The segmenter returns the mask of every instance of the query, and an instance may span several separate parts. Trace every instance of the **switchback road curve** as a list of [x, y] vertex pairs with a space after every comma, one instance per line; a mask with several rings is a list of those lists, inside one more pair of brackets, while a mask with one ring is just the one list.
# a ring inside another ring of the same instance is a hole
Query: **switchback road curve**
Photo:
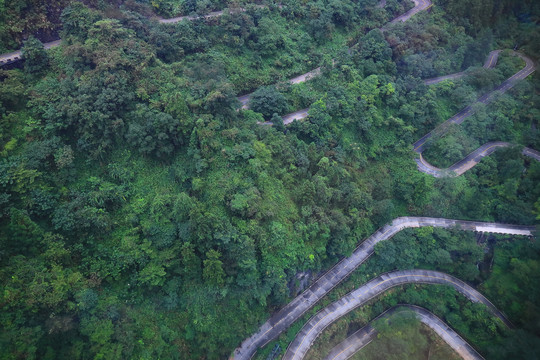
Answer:
[[[504, 93], [515, 85], [520, 80], [524, 79], [535, 71], [535, 64], [531, 59], [520, 53], [514, 53], [526, 62], [525, 67], [498, 86], [492, 91], [480, 97], [476, 102], [468, 106], [439, 126], [434, 130], [423, 137], [414, 144], [414, 150], [418, 152], [417, 150], [423, 151], [427, 141], [436, 133], [440, 133], [444, 131], [449, 124], [454, 123], [459, 124], [474, 113], [473, 108], [475, 103], [482, 103], [487, 105], [494, 99], [495, 95]], [[289, 124], [296, 120], [300, 120], [308, 117], [309, 107], [286, 115], [282, 117], [285, 125]], [[464, 76], [465, 72], [456, 73], [434, 78], [423, 80], [426, 85], [434, 84], [449, 79], [455, 79]], [[490, 52], [484, 65], [485, 68], [492, 68], [495, 64], [501, 50], [495, 50]], [[238, 98], [242, 104], [244, 109], [247, 108], [251, 94], [249, 94]], [[300, 76], [306, 77], [303, 81], [308, 80], [320, 73], [319, 68], [311, 72]]]
[[367, 325], [350, 336], [331, 350], [325, 360], [345, 360], [349, 358], [376, 338], [379, 333], [372, 326], [373, 322], [379, 319], [387, 319], [395, 315], [402, 313], [413, 313], [417, 319], [429, 327], [436, 333], [458, 354], [465, 360], [480, 360], [484, 358], [450, 327], [435, 315], [424, 308], [412, 305], [398, 305], [381, 314]]
[[441, 134], [445, 132], [450, 124], [461, 124], [464, 120], [475, 112], [474, 107], [475, 104], [480, 103], [487, 105], [492, 102], [496, 95], [503, 94], [510, 89], [520, 80], [524, 79], [535, 71], [535, 65], [533, 60], [519, 53], [514, 52], [514, 54], [520, 57], [526, 63], [525, 67], [506, 80], [492, 91], [479, 97], [476, 102], [466, 107], [449, 119], [424, 136], [413, 144], [415, 152], [419, 153], [423, 152], [427, 142], [434, 134]]
[[[442, 170], [431, 165], [423, 158], [422, 154], [431, 139], [436, 135], [444, 134], [448, 129], [451, 124], [461, 124], [465, 119], [474, 114], [475, 104], [480, 103], [487, 105], [493, 101], [497, 94], [502, 94], [513, 87], [518, 81], [524, 79], [535, 71], [535, 64], [531, 59], [521, 54], [514, 52], [514, 54], [525, 61], [525, 67], [512, 76], [492, 91], [478, 98], [476, 102], [468, 106], [424, 136], [413, 144], [414, 150], [420, 156], [416, 160], [419, 171], [438, 177], [449, 176], [459, 176], [474, 166], [484, 157], [489, 155], [498, 148], [511, 145], [503, 142], [494, 142], [485, 144], [454, 165], [447, 169]], [[537, 160], [540, 160], [540, 153], [532, 149], [524, 148], [523, 154]]]
[[402, 271], [397, 271], [381, 275], [377, 277], [335, 302], [321, 310], [307, 322], [290, 345], [282, 360], [298, 360], [303, 359], [311, 345], [324, 329], [339, 318], [345, 315], [354, 309], [366, 303], [389, 289], [400, 285], [412, 283], [433, 284], [438, 284], [450, 286], [473, 302], [484, 304], [491, 313], [498, 318], [508, 327], [512, 327], [512, 325], [500, 311], [486, 298], [476, 290], [464, 282], [450, 275], [436, 271], [424, 270], [406, 270]]
[[246, 360], [251, 358], [258, 349], [274, 339], [299, 318], [367, 259], [373, 254], [375, 245], [380, 242], [389, 239], [404, 228], [415, 228], [429, 226], [444, 228], [455, 228], [466, 231], [470, 231], [532, 236], [534, 230], [534, 226], [525, 226], [483, 222], [478, 222], [448, 219], [423, 217], [401, 217], [395, 219], [389, 224], [378, 230], [361, 243], [353, 252], [351, 256], [343, 259], [318, 279], [312, 285], [286, 305], [261, 326], [257, 332], [242, 342], [241, 346], [234, 351], [234, 360]]
[[[415, 6], [404, 14], [399, 16], [392, 20], [391, 20], [389, 24], [393, 24], [406, 21], [419, 12], [426, 10], [432, 6], [431, 0], [411, 0], [414, 2]], [[319, 67], [311, 71], [288, 80], [289, 83], [294, 84], [302, 83], [311, 79], [314, 77], [319, 75], [321, 71], [321, 67]], [[283, 116], [283, 120], [285, 125], [292, 123], [295, 120], [300, 120], [306, 118], [308, 115], [308, 109], [303, 109]], [[243, 109], [249, 109], [249, 102], [252, 94], [247, 94], [242, 96], [238, 97]], [[383, 0], [375, 7], [384, 7], [387, 1]], [[385, 30], [386, 26], [380, 29]]]
[[[490, 142], [483, 145], [466, 156], [466, 157], [452, 165], [446, 169], [440, 169], [428, 163], [423, 157], [421, 153], [419, 154], [419, 158], [414, 160], [417, 162], [419, 171], [420, 171], [438, 178], [443, 177], [451, 177], [460, 176], [480, 162], [484, 157], [488, 156], [500, 148], [506, 147], [517, 146], [506, 142]], [[526, 147], [522, 149], [522, 154], [535, 160], [540, 162], [540, 152]]]
[[[466, 75], [465, 71], [456, 73], [442, 76], [434, 78], [424, 80], [424, 84], [429, 85], [435, 84], [441, 82], [445, 80], [456, 79], [460, 78]], [[497, 62], [499, 55], [502, 50], [492, 50], [488, 55], [483, 65], [483, 68], [488, 69], [494, 68]]]
[[[482, 96], [474, 103], [468, 106], [452, 117], [424, 136], [414, 144], [414, 151], [419, 154], [419, 158], [415, 159], [418, 166], [418, 170], [427, 174], [437, 177], [459, 176], [477, 164], [482, 158], [491, 154], [498, 148], [511, 146], [511, 144], [503, 142], [491, 142], [483, 145], [447, 169], [440, 169], [428, 163], [421, 155], [430, 139], [436, 134], [443, 134], [448, 128], [449, 124], [460, 124], [468, 117], [474, 114], [474, 104], [479, 103], [488, 104], [494, 99], [496, 94], [502, 94], [513, 87], [518, 81], [524, 79], [535, 71], [535, 64], [531, 59], [521, 54], [514, 52], [515, 55], [523, 59], [526, 63], [525, 67], [505, 81], [492, 91]], [[286, 126], [296, 120], [306, 119], [309, 115], [309, 109], [305, 108], [283, 116], [283, 121]], [[450, 79], [456, 79], [465, 76], [465, 71], [452, 74], [424, 80], [425, 85], [432, 85]], [[486, 69], [492, 68], [496, 65], [499, 55], [502, 50], [494, 50], [489, 53], [483, 66]], [[288, 81], [292, 83], [297, 83], [307, 81], [320, 73], [320, 67], [310, 72], [299, 76]], [[524, 148], [522, 152], [524, 155], [540, 161], [540, 152], [529, 148]], [[238, 97], [243, 109], [249, 108], [249, 102], [251, 94]], [[426, 2], [423, 3], [417, 2], [417, 6], [411, 10], [417, 12], [430, 7]], [[401, 22], [411, 17], [405, 16]], [[264, 125], [271, 125], [271, 123], [265, 122]]]

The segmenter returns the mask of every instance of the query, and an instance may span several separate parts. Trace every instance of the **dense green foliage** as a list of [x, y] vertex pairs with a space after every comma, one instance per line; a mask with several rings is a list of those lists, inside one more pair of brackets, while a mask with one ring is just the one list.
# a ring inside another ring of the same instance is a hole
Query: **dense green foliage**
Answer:
[[271, 118], [275, 114], [282, 114], [286, 113], [287, 107], [287, 102], [284, 96], [272, 86], [267, 87], [262, 87], [256, 90], [251, 97], [249, 105], [252, 110], [256, 112], [260, 113], [266, 118]]
[[35, 34], [39, 32], [43, 36], [43, 40], [49, 40], [60, 23], [60, 15], [63, 10], [72, 0], [55, 0], [46, 2], [37, 0], [4, 1], [0, 2], [0, 53], [18, 49], [29, 35]]
[[[37, 36], [42, 42], [46, 42], [57, 39], [59, 30], [67, 25], [61, 18], [61, 16], [69, 6], [77, 6], [83, 3], [91, 8], [98, 9], [104, 13], [109, 14], [113, 14], [117, 12], [118, 5], [121, 4], [126, 8], [137, 9], [138, 11], [147, 15], [152, 15], [150, 8], [145, 0], [51, 0], [47, 1], [33, 0], [18, 0], [14, 1], [4, 0], [0, 2], [0, 53], [18, 49], [23, 45], [24, 41], [33, 35]], [[85, 19], [81, 17], [81, 21], [91, 21], [92, 19]]]
[[[375, 253], [343, 283], [327, 296], [286, 334], [280, 337], [278, 342], [284, 349], [302, 325], [317, 311], [380, 274], [388, 271], [419, 268], [443, 271], [465, 280], [472, 285], [481, 284], [479, 290], [510, 318], [519, 330], [510, 331], [497, 319], [488, 313], [485, 307], [473, 303], [446, 286], [413, 284], [395, 288], [384, 293], [365, 306], [359, 308], [332, 324], [316, 341], [308, 353], [308, 358], [323, 359], [329, 350], [355, 331], [364, 326], [387, 309], [398, 304], [412, 304], [427, 308], [448, 324], [482, 354], [491, 359], [533, 359], [540, 350], [539, 332], [536, 328], [536, 309], [540, 304], [540, 298], [536, 295], [538, 288], [533, 273], [539, 263], [538, 241], [527, 238], [497, 235], [481, 236], [455, 229], [449, 230], [429, 228], [408, 229], [399, 233], [390, 240], [379, 245]], [[383, 341], [378, 344], [387, 344], [391, 348], [402, 346], [404, 341], [419, 341], [418, 346], [404, 348], [405, 353], [419, 351], [425, 338], [417, 333], [418, 328], [407, 322], [402, 328], [382, 328], [391, 332], [393, 341]], [[357, 358], [377, 358], [386, 354], [378, 347], [360, 352]], [[392, 255], [396, 249], [404, 255], [400, 262], [388, 258], [387, 249]], [[271, 342], [257, 359], [265, 359], [273, 346]], [[450, 253], [442, 256], [446, 261], [435, 261], [433, 253], [446, 253]]]
[[[167, 25], [149, 19], [148, 7], [131, 1], [116, 7], [103, 0], [95, 3], [57, 2], [48, 9], [22, 2], [0, 2], [0, 38], [5, 49], [15, 48], [27, 35], [62, 21], [62, 46], [44, 53], [37, 39], [25, 42], [25, 68], [0, 71], [0, 359], [129, 358], [224, 358], [291, 296], [290, 282], [299, 271], [320, 272], [351, 252], [358, 242], [397, 215], [424, 215], [533, 224], [540, 213], [540, 165], [518, 157], [512, 150], [484, 161], [461, 178], [438, 180], [417, 171], [410, 144], [519, 66], [507, 56], [494, 73], [486, 72], [459, 83], [426, 87], [420, 79], [480, 65], [489, 49], [518, 42], [532, 56], [539, 56], [532, 19], [540, 14], [537, 4], [504, 4], [505, 16], [498, 10], [478, 14], [467, 23], [453, 20], [466, 4], [451, 6], [443, 3], [384, 33], [374, 29], [410, 7], [411, 3], [389, 0], [383, 10], [372, 0], [284, 1], [283, 6], [247, 7], [246, 12], [230, 11], [219, 17]], [[361, 277], [393, 267], [422, 266], [444, 269], [473, 282], [481, 278], [474, 266], [482, 256], [469, 237], [427, 229], [411, 235], [409, 231], [380, 246]], [[516, 139], [537, 146], [538, 106], [533, 86], [527, 81], [493, 106]], [[237, 96], [319, 67], [323, 74], [308, 83], [261, 88], [250, 110], [240, 111]], [[525, 295], [514, 289], [500, 307], [515, 307], [512, 317], [527, 332], [520, 339], [534, 343], [539, 331], [527, 321], [527, 311], [512, 303], [526, 306]], [[150, 4], [168, 15], [220, 8], [225, 3], [156, 1]], [[481, 327], [483, 311], [459, 299], [465, 320], [447, 320], [467, 333]], [[283, 112], [310, 107], [310, 118], [285, 128], [257, 125], [266, 119], [278, 124]], [[11, 24], [36, 13], [45, 22]], [[522, 266], [533, 272], [538, 261], [537, 251]], [[474, 338], [488, 350], [491, 338], [483, 333]], [[472, 136], [495, 136], [480, 133], [489, 126], [487, 119]], [[444, 289], [444, 296], [457, 303], [455, 292]], [[410, 300], [418, 295], [407, 289], [401, 299]], [[349, 53], [346, 46], [358, 43]]]
[[22, 49], [22, 55], [24, 59], [24, 66], [25, 72], [29, 74], [33, 74], [37, 75], [41, 73], [46, 69], [48, 62], [48, 56], [46, 52], [42, 43], [38, 40], [32, 36], [24, 43], [24, 47]]

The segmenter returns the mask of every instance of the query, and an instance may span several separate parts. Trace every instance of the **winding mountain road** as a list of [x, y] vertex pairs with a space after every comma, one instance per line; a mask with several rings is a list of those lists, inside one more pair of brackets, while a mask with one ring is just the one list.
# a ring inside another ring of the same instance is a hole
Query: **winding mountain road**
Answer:
[[[446, 169], [440, 169], [430, 164], [423, 158], [422, 153], [419, 154], [419, 158], [414, 160], [417, 162], [419, 171], [420, 171], [438, 178], [445, 177], [453, 177], [461, 175], [476, 165], [485, 157], [490, 155], [499, 148], [515, 146], [514, 144], [503, 142], [489, 142], [476, 149], [464, 158]], [[535, 160], [540, 161], [540, 152], [526, 147], [522, 149], [522, 154]]]
[[506, 80], [492, 91], [479, 97], [476, 102], [466, 107], [449, 119], [424, 136], [413, 144], [414, 152], [421, 153], [423, 152], [428, 141], [436, 134], [441, 134], [445, 132], [450, 124], [460, 124], [467, 118], [475, 113], [474, 108], [476, 104], [481, 103], [487, 105], [492, 102], [497, 95], [503, 94], [510, 89], [520, 80], [524, 79], [535, 71], [535, 65], [533, 60], [519, 53], [514, 52], [514, 54], [524, 60], [526, 66]]
[[263, 324], [255, 334], [243, 341], [240, 347], [234, 351], [234, 360], [246, 360], [251, 358], [258, 349], [274, 339], [284, 331], [367, 259], [373, 254], [375, 245], [380, 242], [389, 239], [403, 229], [430, 226], [444, 228], [457, 228], [461, 230], [482, 232], [532, 236], [535, 227], [493, 223], [422, 217], [401, 217], [393, 220], [391, 224], [385, 226], [378, 230], [361, 243], [353, 252], [351, 256], [343, 259], [318, 279], [307, 289], [290, 302]]
[[[389, 238], [402, 229], [400, 226], [408, 227], [405, 217], [394, 220], [392, 227], [375, 233], [360, 245], [354, 252], [352, 256], [341, 261], [313, 284], [303, 293], [294, 299], [260, 327], [259, 331], [251, 337], [245, 340], [234, 353], [234, 359], [250, 359], [258, 347], [262, 347], [286, 329], [321, 298], [346, 277], [373, 253], [373, 248], [376, 243]], [[534, 71], [534, 63], [528, 58], [520, 54], [516, 54], [524, 59], [526, 66], [504, 82], [492, 92], [480, 97], [477, 101], [487, 104], [492, 100], [495, 92], [503, 93], [513, 86], [517, 80], [524, 79]], [[459, 163], [449, 172], [465, 170], [473, 166], [484, 156], [496, 148], [491, 144], [480, 149]], [[492, 224], [485, 226], [478, 226], [472, 229], [470, 224], [460, 223], [464, 230], [483, 231], [503, 231], [510, 230], [519, 235], [531, 235], [532, 228], [515, 228], [503, 230]], [[421, 162], [425, 167], [420, 168], [440, 176], [447, 173], [430, 165], [420, 156], [426, 141], [435, 133], [431, 132], [415, 144], [415, 151], [419, 151]], [[415, 0], [415, 7], [405, 14], [393, 20], [392, 23], [405, 21], [418, 12], [431, 7], [431, 2], [427, 0]], [[307, 117], [309, 109], [302, 109], [282, 117], [285, 125]], [[472, 114], [472, 107], [469, 106], [447, 121], [447, 123], [459, 123]], [[308, 80], [320, 73], [320, 69], [318, 68], [312, 71], [290, 80], [291, 83], [298, 83]], [[501, 50], [495, 50], [490, 53], [484, 65], [485, 68], [492, 68], [496, 63]], [[451, 78], [457, 78], [463, 76], [463, 72], [433, 79], [427, 79], [425, 84], [433, 84]], [[251, 93], [239, 98], [244, 108], [248, 108]], [[436, 221], [428, 221], [429, 225], [422, 225], [418, 222], [413, 221], [412, 226], [439, 226]], [[535, 154], [534, 150], [526, 148], [526, 154]], [[456, 227], [457, 223], [443, 225]]]
[[[476, 102], [468, 106], [424, 136], [414, 144], [414, 151], [420, 155], [416, 160], [419, 171], [437, 177], [459, 176], [476, 165], [483, 158], [489, 155], [499, 148], [511, 146], [511, 144], [503, 142], [491, 142], [483, 145], [447, 169], [440, 169], [428, 163], [424, 158], [422, 154], [429, 141], [435, 135], [443, 134], [451, 124], [461, 124], [465, 119], [474, 114], [474, 107], [477, 102], [487, 105], [493, 101], [497, 95], [503, 94], [510, 89], [520, 80], [524, 79], [536, 70], [533, 60], [522, 54], [514, 52], [514, 55], [518, 56], [524, 60], [526, 66], [506, 80], [492, 91], [479, 97]], [[286, 126], [296, 120], [301, 120], [309, 117], [309, 108], [305, 108], [283, 116], [283, 121]], [[465, 76], [465, 71], [424, 80], [425, 85], [432, 85], [450, 79], [456, 79]], [[489, 69], [494, 67], [502, 50], [494, 50], [489, 53], [483, 67]], [[309, 80], [320, 73], [320, 67], [310, 72], [290, 80], [291, 83], [299, 83]], [[540, 161], [539, 151], [525, 147], [522, 152], [524, 155]], [[417, 6], [409, 11], [416, 13], [431, 6], [427, 1], [416, 1]], [[238, 98], [242, 104], [243, 109], [249, 108], [250, 93]], [[408, 19], [413, 15], [403, 15], [401, 22]], [[273, 125], [264, 121], [263, 125]]]
[[[495, 99], [495, 95], [502, 94], [513, 87], [518, 81], [524, 79], [535, 71], [535, 64], [531, 59], [520, 53], [514, 53], [525, 61], [526, 66], [508, 79], [492, 91], [478, 98], [477, 103], [488, 104]], [[462, 110], [444, 123], [440, 125], [434, 130], [423, 137], [414, 144], [415, 152], [422, 152], [426, 143], [434, 134], [443, 132], [450, 123], [460, 124], [468, 117], [475, 113], [473, 109], [475, 102]], [[307, 118], [309, 114], [309, 107], [283, 116], [284, 124], [287, 125], [291, 123], [295, 120], [301, 120]], [[425, 85], [430, 85], [438, 83], [448, 79], [455, 79], [465, 76], [465, 71], [434, 78], [424, 80]], [[490, 52], [483, 67], [487, 68], [491, 68], [495, 66], [501, 50], [495, 50]], [[312, 72], [297, 77], [297, 82], [307, 81], [320, 72], [316, 72], [317, 69]], [[248, 104], [251, 94], [247, 94], [238, 98], [243, 104], [244, 109], [250, 108]], [[301, 81], [302, 76], [305, 76], [305, 79]]]
[[450, 286], [473, 302], [484, 304], [493, 315], [497, 317], [508, 327], [512, 327], [510, 321], [486, 298], [479, 292], [464, 282], [450, 275], [436, 271], [424, 270], [406, 270], [402, 271], [397, 271], [381, 275], [377, 277], [333, 303], [321, 310], [306, 323], [289, 346], [282, 360], [299, 360], [304, 358], [311, 345], [327, 326], [356, 308], [363, 305], [380, 294], [396, 286], [412, 283], [433, 284], [440, 284]]
[[[419, 154], [419, 158], [415, 159], [418, 166], [418, 170], [436, 177], [459, 176], [477, 164], [484, 157], [489, 155], [499, 148], [511, 146], [511, 144], [504, 142], [491, 142], [483, 145], [447, 169], [440, 169], [428, 163], [424, 158], [422, 154], [431, 139], [436, 135], [444, 134], [448, 129], [451, 124], [461, 124], [465, 119], [474, 114], [475, 104], [480, 103], [487, 105], [493, 101], [496, 95], [504, 93], [515, 85], [520, 80], [524, 79], [536, 70], [534, 62], [529, 58], [521, 54], [514, 52], [515, 55], [521, 57], [525, 62], [525, 67], [512, 76], [492, 91], [479, 97], [476, 102], [468, 106], [424, 136], [413, 144], [414, 151]], [[522, 152], [524, 155], [540, 161], [540, 153], [534, 149], [524, 148]], [[489, 68], [495, 65], [498, 57], [498, 53], [491, 52], [483, 67]], [[446, 79], [441, 78], [430, 79], [432, 84]]]
[[[389, 24], [393, 24], [406, 21], [414, 15], [431, 7], [432, 5], [431, 0], [411, 0], [414, 2], [415, 6], [404, 14], [399, 16], [392, 20]], [[291, 84], [297, 84], [305, 82], [319, 75], [321, 71], [320, 67], [304, 74], [299, 75], [287, 81]], [[308, 108], [293, 112], [282, 117], [285, 125], [291, 124], [294, 120], [300, 120], [306, 118], [308, 115]], [[242, 105], [242, 109], [249, 109], [249, 103], [252, 93], [238, 97], [238, 99]], [[380, 8], [385, 6], [386, 2], [385, 0], [381, 0], [376, 7]], [[260, 124], [271, 125], [270, 123], [262, 123]], [[381, 30], [386, 30], [384, 26]]]
[[[415, 6], [411, 9], [405, 13], [399, 16], [392, 20], [391, 20], [389, 24], [394, 24], [407, 21], [408, 20], [413, 16], [422, 11], [424, 11], [428, 9], [433, 6], [431, 0], [411, 0], [414, 2]], [[382, 28], [382, 29], [386, 29], [387, 25]]]
[[[158, 22], [165, 24], [172, 24], [180, 22], [184, 20], [188, 20], [190, 21], [198, 19], [206, 19], [221, 16], [225, 10], [218, 11], [212, 12], [206, 15], [182, 16], [168, 19], [157, 17]], [[0, 66], [8, 64], [22, 60], [22, 50], [18, 50], [10, 53], [0, 54]], [[44, 44], [44, 49], [50, 49], [59, 46], [62, 40], [60, 39], [50, 42]], [[231, 13], [239, 12], [243, 12], [247, 10], [244, 8], [232, 8], [228, 9]], [[254, 5], [257, 7], [264, 7], [264, 5]]]
[[[418, 170], [436, 177], [459, 176], [474, 166], [484, 157], [489, 155], [498, 148], [509, 146], [509, 144], [500, 142], [494, 143], [487, 143], [447, 169], [440, 169], [428, 163], [422, 155], [427, 142], [436, 134], [443, 133], [449, 124], [459, 124], [474, 113], [473, 104], [467, 107], [429, 133], [424, 136], [414, 144], [414, 151], [419, 154], [419, 158], [414, 160], [418, 163]], [[517, 80], [523, 79], [535, 71], [535, 66], [532, 60], [521, 54], [515, 53], [526, 62], [526, 66], [504, 82], [493, 91], [479, 98], [477, 102], [489, 104], [496, 93], [503, 93], [514, 86]], [[415, 5], [411, 10], [389, 22], [393, 24], [406, 21], [419, 12], [429, 8], [433, 5], [430, 0], [413, 0]], [[184, 16], [167, 19], [158, 18], [159, 23], [172, 24], [185, 20], [193, 20], [201, 18], [212, 18], [222, 15], [225, 11], [215, 11], [203, 16]], [[307, 118], [309, 114], [309, 109], [305, 108], [283, 116], [283, 121], [286, 126], [296, 120], [301, 120]], [[22, 60], [21, 50], [0, 55], [0, 66]], [[320, 74], [320, 67], [289, 80], [292, 85], [307, 81]], [[450, 79], [456, 79], [464, 76], [465, 72], [456, 73], [425, 80], [425, 84], [429, 85]], [[501, 50], [495, 50], [490, 52], [483, 66], [488, 69], [495, 66]], [[252, 93], [238, 97], [243, 109], [248, 109]], [[523, 154], [539, 161], [538, 151], [524, 147]], [[44, 44], [44, 49], [50, 49], [60, 45], [61, 39]], [[239, 12], [246, 11], [245, 7], [237, 9], [228, 9], [232, 12]], [[382, 0], [376, 7], [384, 7], [386, 1]], [[272, 125], [265, 121], [264, 125]], [[380, 30], [387, 30], [386, 26]]]
[[352, 356], [376, 338], [379, 333], [371, 325], [376, 319], [387, 319], [400, 313], [413, 312], [417, 319], [429, 327], [435, 332], [458, 354], [465, 360], [480, 360], [484, 358], [450, 327], [435, 315], [424, 308], [412, 305], [399, 305], [388, 310], [380, 315], [366, 326], [362, 328], [350, 336], [331, 350], [325, 360], [346, 360]]
[[[432, 226], [445, 228], [458, 227], [462, 230], [522, 235], [531, 236], [535, 227], [444, 219], [403, 217], [395, 219], [392, 223], [378, 230], [357, 247], [351, 256], [340, 261], [306, 290], [283, 308], [260, 327], [259, 331], [244, 341], [234, 353], [234, 359], [250, 359], [258, 348], [273, 340], [344, 279], [372, 254], [377, 243], [390, 238], [395, 234], [405, 228], [427, 226]], [[445, 274], [415, 270], [406, 273], [400, 272], [382, 275], [353, 292], [355, 295], [345, 302], [344, 306], [351, 306], [363, 299], [364, 302], [391, 287], [406, 283], [415, 282], [444, 284], [451, 285], [473, 301], [485, 303], [492, 312], [508, 325], [508, 321], [482, 295], [461, 281]], [[525, 67], [502, 84], [492, 92], [479, 98], [478, 101], [488, 105], [494, 93], [503, 93], [515, 85], [516, 81], [525, 78], [534, 71], [534, 63], [525, 56], [517, 54], [527, 62]], [[305, 329], [311, 323], [314, 330], [327, 322], [312, 324], [311, 320], [301, 331], [305, 334], [298, 343], [292, 343], [287, 353], [292, 352], [292, 359], [303, 355], [319, 332]], [[473, 109], [469, 106], [415, 143], [415, 151], [421, 155], [426, 143], [435, 132], [439, 132], [449, 123], [459, 123], [472, 114]], [[427, 9], [433, 5], [430, 0], [414, 0], [415, 7], [389, 23], [404, 22], [419, 12]], [[224, 11], [218, 11], [202, 16], [185, 16], [168, 19], [158, 19], [160, 23], [169, 24], [200, 18], [210, 18], [222, 15]], [[23, 54], [19, 51], [0, 55], [0, 66], [21, 60]], [[283, 116], [285, 124], [308, 117], [308, 108]], [[288, 81], [293, 84], [302, 83], [320, 74], [320, 67]], [[438, 78], [426, 80], [426, 83], [434, 83], [450, 78], [461, 77], [463, 73], [457, 73]], [[60, 45], [61, 39], [43, 44], [46, 50]], [[528, 156], [540, 159], [540, 154], [531, 149], [524, 149]], [[239, 97], [240, 102], [247, 108], [251, 94]], [[491, 62], [496, 61], [497, 51], [486, 68], [492, 67]], [[335, 316], [347, 308], [334, 310]], [[329, 312], [327, 321], [333, 318]], [[483, 150], [486, 154], [491, 150], [487, 149]]]
[[[491, 154], [498, 148], [510, 146], [510, 143], [498, 142], [492, 142], [483, 145], [447, 169], [440, 169], [428, 163], [421, 155], [430, 139], [436, 134], [441, 134], [445, 132], [450, 124], [461, 124], [465, 119], [474, 114], [474, 103], [462, 110], [432, 131], [425, 135], [413, 145], [414, 151], [419, 154], [419, 158], [415, 159], [419, 171], [437, 177], [459, 176], [476, 165], [483, 158]], [[535, 71], [535, 64], [531, 59], [522, 54], [515, 52], [513, 53], [523, 59], [525, 63], [525, 67], [512, 76], [492, 91], [478, 98], [477, 103], [489, 104], [498, 94], [502, 94], [513, 87], [518, 81], [524, 79]], [[419, 12], [429, 8], [433, 5], [430, 0], [414, 0], [415, 7], [390, 22], [392, 24], [406, 21]], [[294, 121], [304, 119], [309, 116], [309, 108], [305, 108], [282, 116], [284, 125], [290, 124]], [[457, 79], [466, 75], [465, 71], [424, 80], [425, 85], [430, 85], [451, 79]], [[309, 72], [290, 79], [288, 83], [295, 84], [305, 82], [320, 74], [321, 69], [317, 68]], [[493, 50], [488, 55], [482, 67], [488, 69], [495, 67], [499, 56], [502, 50]], [[539, 161], [539, 152], [525, 147], [521, 153]], [[249, 109], [249, 102], [252, 94], [248, 94], [238, 97], [243, 109]], [[273, 125], [269, 122], [263, 122], [262, 125]], [[386, 31], [388, 25], [380, 29]]]
[[[465, 71], [456, 73], [442, 76], [424, 80], [424, 84], [428, 85], [432, 85], [447, 80], [451, 80], [460, 78], [466, 75]], [[488, 69], [494, 68], [497, 63], [498, 57], [502, 50], [492, 50], [488, 55], [484, 64], [483, 63], [483, 68]]]

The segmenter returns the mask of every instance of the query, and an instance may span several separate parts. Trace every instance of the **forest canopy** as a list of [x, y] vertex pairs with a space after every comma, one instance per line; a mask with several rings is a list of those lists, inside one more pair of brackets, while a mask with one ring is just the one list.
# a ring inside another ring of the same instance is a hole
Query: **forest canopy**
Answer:
[[[383, 8], [374, 0], [340, 0], [245, 3], [201, 0], [111, 1], [0, 1], [0, 53], [21, 49], [25, 61], [0, 67], [0, 359], [123, 359], [127, 358], [220, 359], [228, 357], [237, 346], [299, 291], [298, 275], [309, 274], [311, 280], [350, 253], [362, 240], [398, 216], [426, 216], [538, 226], [540, 219], [540, 163], [520, 154], [523, 145], [540, 151], [540, 84], [538, 71], [475, 113], [474, 117], [432, 141], [425, 155], [432, 162], [445, 168], [489, 140], [511, 141], [517, 146], [498, 150], [462, 176], [437, 179], [418, 170], [411, 144], [524, 66], [509, 50], [517, 49], [535, 60], [540, 57], [539, 2], [435, 0], [432, 8], [382, 32], [379, 28], [414, 6], [410, 1], [388, 0]], [[538, 350], [537, 310], [540, 304], [537, 284], [531, 286], [540, 263], [537, 239], [495, 244], [493, 268], [481, 269], [483, 249], [463, 232], [431, 231], [404, 233], [377, 248], [372, 273], [419, 266], [446, 271], [482, 287], [520, 328], [515, 332], [487, 329], [498, 336], [489, 344], [489, 334], [477, 329], [483, 311], [461, 303], [465, 318], [448, 315], [458, 327], [490, 354], [522, 354], [509, 346], [516, 337]], [[204, 14], [225, 9], [223, 15], [161, 24], [158, 17]], [[427, 86], [422, 79], [463, 71], [465, 77]], [[493, 49], [504, 49], [494, 70], [481, 68], [486, 56]], [[284, 127], [283, 116], [301, 109], [309, 109], [309, 117]], [[292, 84], [287, 80], [320, 67], [320, 74], [307, 82]], [[426, 300], [407, 288], [393, 299]], [[238, 97], [252, 92], [249, 109], [243, 109]], [[61, 46], [46, 51], [43, 43], [61, 38]], [[445, 293], [444, 298], [453, 305], [455, 294]], [[536, 289], [526, 294], [518, 286]]]

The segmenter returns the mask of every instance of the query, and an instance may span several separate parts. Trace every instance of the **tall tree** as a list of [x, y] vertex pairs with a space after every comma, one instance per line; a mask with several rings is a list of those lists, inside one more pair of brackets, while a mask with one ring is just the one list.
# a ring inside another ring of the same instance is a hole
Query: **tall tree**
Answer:
[[27, 73], [32, 74], [38, 74], [43, 72], [47, 68], [48, 64], [48, 56], [41, 41], [40, 41], [33, 36], [30, 36], [28, 40], [24, 44], [22, 51], [23, 57], [25, 61], [24, 68]]
[[225, 282], [225, 273], [223, 269], [223, 263], [220, 259], [221, 255], [218, 251], [212, 249], [206, 253], [207, 259], [203, 261], [204, 266], [203, 273], [203, 277], [207, 284], [214, 286], [223, 286]]
[[273, 86], [263, 86], [256, 90], [253, 94], [250, 101], [250, 105], [251, 109], [262, 114], [266, 119], [270, 119], [274, 113], [280, 114], [284, 114], [287, 109], [287, 103], [285, 97]]

